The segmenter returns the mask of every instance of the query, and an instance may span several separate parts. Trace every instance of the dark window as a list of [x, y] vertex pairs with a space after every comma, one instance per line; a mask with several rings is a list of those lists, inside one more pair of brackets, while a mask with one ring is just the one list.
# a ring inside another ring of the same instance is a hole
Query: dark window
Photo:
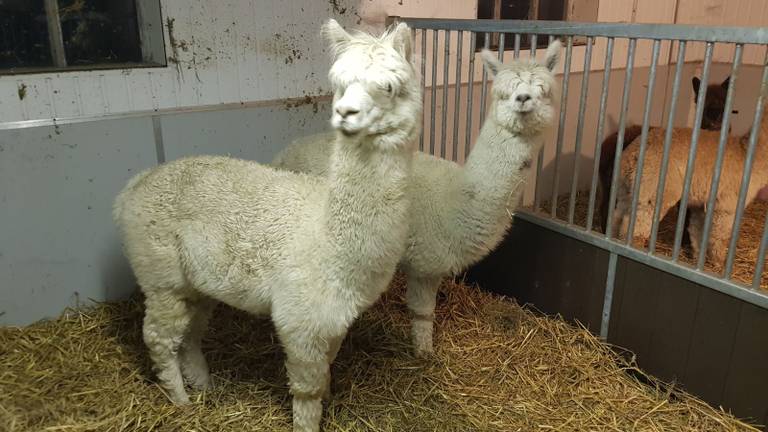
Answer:
[[[18, 73], [91, 68], [121, 68], [165, 64], [165, 52], [151, 51], [149, 47], [162, 47], [162, 26], [158, 25], [160, 21], [159, 0], [0, 0], [0, 73]], [[148, 51], [142, 53], [142, 45]], [[139, 21], [141, 15], [144, 23]]]
[[67, 65], [80, 65], [114, 63], [137, 63], [142, 61], [138, 24], [135, 3], [131, 0], [127, 1], [81, 0], [58, 0], [59, 14]]
[[45, 10], [43, 0], [0, 0], [0, 69], [52, 66], [52, 62]]
[[[551, 20], [560, 21], [566, 18], [567, 0], [478, 0], [478, 19], [485, 19], [541, 20]], [[531, 45], [530, 35], [521, 33], [521, 49], [529, 49]], [[499, 49], [499, 34], [491, 34], [489, 45], [491, 49]], [[514, 45], [514, 34], [505, 34], [505, 49], [512, 49]], [[485, 37], [481, 32], [476, 39], [477, 43], [476, 48], [481, 50], [485, 45]], [[549, 39], [545, 36], [539, 36], [536, 43], [537, 47], [546, 47]]]

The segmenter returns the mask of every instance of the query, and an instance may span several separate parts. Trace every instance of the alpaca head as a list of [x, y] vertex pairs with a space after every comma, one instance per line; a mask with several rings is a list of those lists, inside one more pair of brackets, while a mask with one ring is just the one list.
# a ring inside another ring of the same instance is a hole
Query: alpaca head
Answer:
[[420, 130], [421, 92], [412, 62], [411, 32], [406, 24], [402, 23], [392, 27], [381, 36], [377, 37], [360, 32], [348, 33], [332, 18], [323, 26], [323, 32], [329, 41], [335, 60], [329, 72], [329, 78], [334, 90], [332, 126], [347, 137], [373, 138], [359, 141], [382, 147], [403, 146], [413, 142]]
[[533, 61], [513, 61], [503, 65], [492, 52], [483, 49], [482, 58], [486, 67], [495, 78], [493, 82], [491, 106], [488, 118], [513, 133], [529, 135], [540, 133], [552, 124], [555, 113], [553, 105], [555, 98], [556, 83], [553, 71], [558, 63], [562, 45], [559, 40], [554, 40], [547, 49], [544, 64]]
[[[701, 128], [707, 130], [721, 130], [727, 93], [730, 81], [730, 75], [721, 84], [711, 84], [707, 87], [707, 91], [705, 97], [703, 114]], [[701, 84], [701, 80], [697, 77], [692, 77], [692, 83], [694, 94], [694, 101], [697, 101]]]

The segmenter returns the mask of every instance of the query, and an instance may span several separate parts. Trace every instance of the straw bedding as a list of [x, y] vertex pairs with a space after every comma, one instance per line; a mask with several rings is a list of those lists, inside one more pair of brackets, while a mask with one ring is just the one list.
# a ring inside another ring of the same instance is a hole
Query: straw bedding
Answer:
[[[639, 376], [640, 371], [583, 329], [525, 310], [511, 301], [450, 281], [441, 290], [437, 313], [436, 356], [424, 361], [410, 355], [407, 313], [403, 305], [403, 280], [398, 277], [391, 292], [355, 324], [334, 366], [333, 399], [325, 413], [323, 430], [344, 431], [741, 431], [756, 430], [678, 390]], [[141, 337], [141, 298], [120, 303], [100, 304], [84, 311], [70, 311], [59, 319], [41, 322], [25, 328], [0, 328], [0, 431], [286, 431], [290, 429], [290, 407], [282, 356], [269, 320], [254, 318], [226, 307], [218, 308], [204, 348], [218, 387], [196, 397], [192, 404], [182, 407], [171, 406], [153, 380]]]
[[[755, 201], [745, 209], [735, 256], [732, 280], [751, 286], [755, 271], [759, 248], [768, 209], [768, 201]], [[663, 218], [660, 222], [656, 248], [657, 254], [671, 258], [677, 217], [677, 207], [673, 207]], [[589, 191], [577, 192], [574, 216], [574, 225], [585, 227], [586, 223], [589, 199]], [[556, 214], [562, 220], [567, 220], [569, 208], [569, 194], [562, 194], [558, 199]], [[685, 240], [687, 233], [684, 238], [683, 248], [680, 257], [681, 262], [688, 265], [694, 266], [697, 257], [693, 257], [690, 246]], [[723, 271], [723, 265], [719, 263], [713, 263], [708, 260], [705, 266], [705, 270], [721, 275]], [[761, 279], [760, 287], [768, 291], [768, 255]], [[598, 222], [599, 207], [595, 209], [593, 229], [601, 231]], [[546, 202], [540, 207], [545, 211], [550, 212], [550, 204]]]

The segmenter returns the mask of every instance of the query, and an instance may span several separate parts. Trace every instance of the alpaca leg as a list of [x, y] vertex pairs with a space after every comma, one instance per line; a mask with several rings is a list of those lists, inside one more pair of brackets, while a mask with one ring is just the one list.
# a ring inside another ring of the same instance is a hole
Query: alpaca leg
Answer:
[[599, 221], [602, 232], [605, 233], [607, 226], [607, 218], [609, 203], [609, 195], [610, 181], [601, 177], [600, 180], [600, 184], [596, 191], [596, 206], [598, 206], [599, 217]]
[[635, 224], [633, 230], [633, 243], [635, 247], [641, 248], [645, 248], [646, 241], [649, 239], [652, 226], [652, 222], [654, 209], [653, 204], [648, 202], [644, 203], [638, 203], [637, 211], [635, 215]]
[[406, 298], [407, 304], [413, 315], [411, 333], [412, 331], [412, 339], [416, 355], [421, 357], [433, 352], [433, 330], [434, 312], [436, 304], [436, 295], [441, 279], [438, 277], [420, 277], [408, 274]]
[[211, 384], [208, 365], [201, 349], [201, 341], [207, 329], [209, 319], [216, 304], [216, 302], [208, 298], [204, 298], [189, 306], [193, 313], [187, 334], [182, 344], [180, 351], [180, 355], [181, 369], [184, 377], [192, 387], [200, 390], [204, 390], [210, 388]]
[[[332, 365], [336, 358], [341, 347], [344, 337], [336, 337], [329, 341], [329, 345], [328, 360], [329, 366]], [[330, 372], [327, 376], [324, 390], [322, 399], [328, 401], [331, 397], [331, 375]]]
[[709, 243], [709, 255], [713, 262], [719, 266], [724, 264], [728, 248], [728, 244], [731, 239], [732, 230], [735, 214], [733, 210], [715, 210], [713, 217], [713, 223]]
[[628, 213], [630, 202], [622, 193], [622, 189], [620, 188], [613, 215], [613, 220], [612, 233], [609, 233], [609, 237], [614, 237], [620, 240], [626, 239], [629, 221], [629, 217]]
[[703, 230], [705, 215], [703, 211], [699, 209], [689, 209], [689, 219], [688, 232], [694, 259], [698, 258], [701, 244], [701, 238]]
[[184, 404], [190, 402], [184, 387], [178, 356], [178, 352], [185, 333], [188, 329], [192, 314], [183, 298], [169, 292], [149, 292], [146, 298], [146, 308], [143, 326], [143, 337], [156, 371], [161, 386], [166, 390], [171, 401], [176, 404]]
[[317, 348], [311, 339], [298, 334], [293, 333], [290, 340], [283, 339], [287, 355], [286, 366], [291, 393], [293, 397], [293, 431], [298, 432], [318, 432], [322, 413], [322, 398], [330, 379], [330, 366], [328, 362], [328, 352]]

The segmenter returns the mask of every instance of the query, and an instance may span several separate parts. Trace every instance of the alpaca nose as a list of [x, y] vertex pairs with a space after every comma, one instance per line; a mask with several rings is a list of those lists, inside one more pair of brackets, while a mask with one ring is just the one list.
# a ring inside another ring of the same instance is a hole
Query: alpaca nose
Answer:
[[531, 96], [528, 94], [520, 94], [516, 96], [516, 101], [521, 102], [519, 103], [524, 103], [531, 99]]
[[337, 106], [335, 110], [337, 114], [339, 114], [342, 118], [346, 118], [347, 116], [357, 114], [360, 112], [359, 109], [347, 106]]

